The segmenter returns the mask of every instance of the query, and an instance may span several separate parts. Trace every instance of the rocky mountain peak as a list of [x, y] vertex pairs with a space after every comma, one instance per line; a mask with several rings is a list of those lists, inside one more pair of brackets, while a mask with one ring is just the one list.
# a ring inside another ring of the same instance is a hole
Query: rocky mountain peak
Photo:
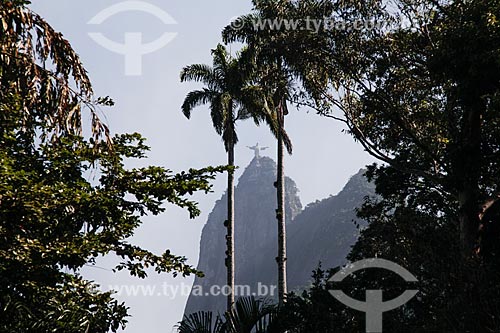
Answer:
[[[264, 262], [275, 263], [277, 249], [267, 250], [268, 244], [276, 244], [277, 232], [277, 222], [275, 216], [275, 211], [277, 207], [276, 190], [274, 186], [276, 179], [276, 164], [274, 160], [268, 157], [260, 157], [252, 160], [239, 179], [235, 191], [235, 284], [240, 285], [255, 285], [254, 281], [259, 281], [265, 272], [259, 272], [259, 266]], [[212, 285], [222, 286], [226, 285], [226, 268], [224, 264], [225, 252], [225, 238], [226, 231], [223, 223], [227, 218], [226, 195], [223, 195], [221, 199], [217, 201], [202, 232], [198, 269], [205, 273], [205, 278], [196, 278], [194, 284], [208, 290]], [[189, 313], [201, 310], [224, 311], [225, 307], [225, 298], [221, 296], [198, 296], [190, 295], [185, 312]], [[286, 210], [287, 223], [291, 222], [295, 216], [301, 212], [302, 207], [295, 182], [287, 177], [285, 182]], [[253, 271], [251, 275], [245, 272]]]

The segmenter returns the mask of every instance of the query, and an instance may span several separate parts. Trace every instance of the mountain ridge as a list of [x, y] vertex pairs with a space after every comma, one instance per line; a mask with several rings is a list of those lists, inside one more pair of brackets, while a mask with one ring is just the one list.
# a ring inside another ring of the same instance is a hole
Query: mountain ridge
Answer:
[[[321, 261], [326, 269], [343, 264], [348, 253], [359, 235], [359, 230], [357, 226], [355, 209], [360, 206], [366, 196], [375, 195], [374, 185], [369, 183], [363, 175], [365, 171], [362, 169], [352, 176], [340, 192], [325, 199], [310, 203], [303, 210], [295, 182], [287, 176], [285, 188], [286, 202], [288, 265], [288, 280], [289, 290], [305, 289], [310, 283], [311, 273]], [[277, 267], [275, 258], [277, 253], [277, 224], [275, 216], [276, 202], [276, 190], [274, 184], [276, 177], [276, 163], [270, 157], [260, 157], [252, 160], [239, 179], [235, 191], [235, 284], [241, 286], [249, 286], [252, 293], [258, 292], [259, 284], [270, 288], [277, 282]], [[222, 222], [226, 219], [226, 195], [224, 194], [216, 203], [202, 231], [198, 269], [205, 273], [205, 278], [196, 278], [194, 284], [208, 290], [213, 286], [222, 286], [226, 285], [225, 248], [225, 229]], [[191, 294], [186, 305], [185, 314], [205, 310], [222, 313], [225, 309], [225, 296], [196, 296]]]

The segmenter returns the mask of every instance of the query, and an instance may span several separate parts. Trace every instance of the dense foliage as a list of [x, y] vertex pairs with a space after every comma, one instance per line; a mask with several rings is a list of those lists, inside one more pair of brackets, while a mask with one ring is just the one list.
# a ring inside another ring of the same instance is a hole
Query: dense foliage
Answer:
[[[355, 2], [340, 2], [330, 8], [330, 15], [351, 21], [359, 18], [386, 23], [378, 29], [362, 30], [346, 35], [334, 30], [328, 37], [331, 53], [326, 66], [332, 83], [329, 89], [316, 89], [323, 94], [325, 103], [314, 105], [323, 115], [345, 121], [353, 135], [373, 155], [387, 164], [370, 168], [369, 176], [376, 180], [380, 200], [365, 203], [359, 214], [370, 223], [349, 257], [353, 261], [373, 257], [382, 257], [395, 261], [413, 272], [419, 279], [419, 296], [403, 307], [384, 316], [384, 326], [387, 331], [438, 332], [491, 332], [499, 330], [499, 265], [497, 254], [499, 214], [492, 204], [484, 214], [482, 204], [490, 197], [489, 205], [498, 200], [499, 122], [498, 97], [500, 87], [498, 1], [394, 1], [390, 7], [375, 1], [360, 10]], [[376, 282], [385, 281], [386, 288], [399, 281], [368, 271], [353, 282], [352, 292], [365, 290]], [[363, 319], [343, 321], [350, 324], [342, 327], [347, 331], [358, 328]]]
[[[392, 332], [494, 332], [500, 330], [498, 239], [500, 235], [498, 175], [500, 171], [500, 60], [500, 0], [393, 0], [387, 1], [253, 0], [254, 12], [237, 19], [244, 24], [235, 30], [235, 23], [223, 30], [224, 41], [248, 43], [237, 62], [230, 60], [221, 45], [214, 52], [214, 69], [196, 65], [184, 71], [184, 79], [206, 82], [208, 88], [188, 94], [183, 111], [188, 117], [195, 106], [210, 102], [215, 129], [221, 134], [229, 151], [237, 141], [233, 126], [238, 114], [231, 103], [252, 100], [253, 106], [260, 107], [278, 140], [277, 216], [279, 228], [279, 308], [269, 307], [255, 299], [242, 299], [208, 331], [249, 332], [355, 332], [363, 329], [363, 315], [339, 305], [327, 294], [327, 272], [316, 270], [313, 287], [299, 296], [291, 294], [285, 304], [286, 280], [286, 239], [283, 208], [283, 147], [291, 148], [284, 122], [290, 102], [311, 107], [326, 117], [342, 121], [367, 152], [385, 164], [370, 166], [367, 175], [376, 182], [378, 199], [366, 202], [358, 214], [370, 223], [348, 258], [353, 261], [371, 257], [385, 257], [405, 267], [419, 279], [419, 296], [401, 308], [384, 315], [385, 330]], [[126, 158], [143, 158], [147, 148], [139, 134], [112, 136], [98, 117], [98, 106], [114, 104], [109, 98], [94, 99], [90, 80], [70, 44], [38, 15], [26, 9], [26, 0], [0, 2], [0, 218], [0, 329], [12, 332], [26, 331], [103, 332], [116, 329], [125, 322], [126, 308], [112, 299], [111, 294], [97, 292], [77, 272], [100, 255], [114, 253], [124, 260], [117, 268], [145, 278], [145, 268], [152, 266], [159, 272], [198, 273], [183, 258], [170, 254], [156, 255], [126, 242], [140, 224], [142, 214], [161, 214], [163, 201], [186, 207], [192, 217], [199, 213], [195, 204], [185, 197], [197, 190], [210, 190], [209, 180], [222, 168], [198, 170], [177, 174], [160, 167], [125, 169]], [[366, 288], [393, 286], [388, 295], [397, 295], [402, 287], [396, 277], [369, 270], [353, 277], [346, 289], [361, 299]], [[179, 329], [196, 332], [196, 326], [213, 325], [210, 313], [185, 318]], [[256, 30], [255, 22], [266, 20], [297, 20], [295, 28], [263, 26]], [[305, 26], [312, 19], [342, 23], [314, 31]], [[91, 112], [91, 137], [83, 137], [82, 111]], [[244, 89], [241, 72], [249, 73], [253, 89]], [[356, 29], [356, 21], [379, 23]]]
[[[97, 258], [112, 253], [120, 260], [115, 270], [128, 270], [133, 275], [144, 278], [148, 269], [182, 275], [202, 274], [186, 263], [186, 258], [167, 252], [156, 254], [128, 242], [141, 223], [141, 217], [147, 214], [157, 215], [165, 211], [164, 202], [185, 208], [192, 219], [200, 213], [195, 202], [188, 199], [195, 191], [210, 191], [210, 180], [226, 168], [209, 168], [176, 173], [162, 167], [149, 166], [130, 169], [125, 167], [127, 159], [144, 159], [148, 148], [139, 134], [116, 135], [113, 139], [97, 116], [98, 105], [113, 105], [109, 98], [94, 99], [89, 79], [75, 52], [67, 41], [39, 16], [26, 8], [24, 1], [1, 1], [0, 6], [0, 332], [103, 332], [116, 331], [126, 323], [127, 307], [113, 299], [111, 293], [99, 291], [96, 284], [80, 276], [82, 266], [94, 264]], [[81, 114], [83, 107], [92, 114], [92, 135], [84, 138]]]
[[112, 152], [106, 144], [88, 141], [76, 136], [60, 137], [56, 143], [37, 144], [24, 141], [16, 132], [20, 112], [12, 109], [2, 109], [2, 114], [8, 114], [11, 126], [5, 126], [7, 119], [2, 116], [0, 164], [0, 240], [0, 301], [2, 312], [0, 323], [3, 331], [24, 331], [29, 330], [78, 332], [87, 327], [95, 332], [107, 332], [110, 328], [116, 330], [126, 314], [126, 308], [112, 300], [110, 294], [94, 291], [95, 285], [84, 279], [78, 273], [83, 266], [94, 263], [97, 257], [113, 252], [122, 259], [116, 269], [127, 269], [137, 277], [146, 277], [146, 268], [154, 267], [155, 271], [186, 275], [198, 272], [186, 263], [186, 258], [173, 255], [168, 250], [159, 256], [126, 241], [141, 224], [141, 217], [148, 213], [156, 215], [164, 211], [163, 203], [168, 202], [187, 208], [192, 218], [200, 213], [193, 202], [184, 197], [198, 190], [209, 191], [209, 180], [217, 169], [191, 170], [187, 173], [175, 174], [161, 167], [126, 169], [124, 163], [126, 158], [142, 158], [147, 148], [139, 134], [115, 136]]
[[[483, 229], [480, 239], [481, 206], [489, 197], [495, 200], [498, 190], [499, 133], [497, 124], [500, 118], [498, 99], [500, 84], [500, 28], [496, 18], [500, 3], [496, 1], [393, 1], [396, 11], [379, 3], [373, 3], [362, 11], [353, 11], [358, 17], [391, 23], [377, 30], [362, 31], [347, 38], [333, 35], [332, 40], [347, 48], [337, 47], [330, 65], [332, 76], [344, 78], [332, 81], [337, 85], [338, 96], [325, 92], [325, 98], [340, 110], [352, 133], [370, 153], [388, 164], [371, 168], [369, 175], [376, 179], [378, 192], [383, 198], [378, 202], [368, 202], [359, 213], [371, 223], [350, 255], [351, 260], [373, 257], [383, 257], [397, 262], [411, 271], [419, 278], [420, 296], [403, 308], [387, 314], [384, 322], [389, 331], [436, 331], [459, 332], [497, 331], [499, 327], [498, 308], [498, 258], [489, 254], [484, 242], [500, 236], [493, 228]], [[381, 279], [377, 274], [366, 273], [359, 281], [360, 290]], [[498, 225], [499, 214], [491, 220]], [[325, 115], [334, 116], [330, 110]]]
[[[312, 107], [324, 116], [344, 122], [351, 133], [371, 155], [382, 161], [383, 165], [371, 167], [367, 174], [376, 181], [379, 200], [366, 202], [359, 214], [370, 223], [348, 259], [355, 261], [364, 258], [381, 257], [396, 261], [419, 277], [421, 294], [406, 306], [387, 314], [385, 321], [387, 331], [487, 332], [499, 330], [498, 263], [498, 180], [500, 155], [498, 98], [500, 90], [500, 48], [499, 1], [440, 0], [436, 1], [328, 1], [304, 0], [300, 1], [254, 1], [254, 13], [240, 18], [245, 26], [234, 33], [229, 26], [222, 35], [229, 41], [241, 40], [259, 44], [264, 54], [280, 57], [290, 71], [288, 85], [295, 87], [292, 101]], [[350, 287], [352, 293], [362, 297], [362, 291], [375, 284], [397, 285], [398, 281], [370, 271], [356, 277]], [[334, 330], [327, 324], [317, 331], [356, 331], [362, 328], [363, 319], [348, 311], [348, 316], [337, 322]], [[333, 28], [310, 31], [306, 18], [319, 21], [327, 18], [336, 23]], [[271, 22], [295, 19], [299, 24], [293, 29], [271, 27]], [[256, 30], [254, 22], [263, 18], [271, 19], [269, 25]], [[355, 29], [356, 22], [375, 22], [368, 28]], [[305, 322], [314, 323], [315, 313], [305, 316]], [[309, 300], [310, 294], [297, 304]], [[307, 301], [302, 308], [307, 310]]]

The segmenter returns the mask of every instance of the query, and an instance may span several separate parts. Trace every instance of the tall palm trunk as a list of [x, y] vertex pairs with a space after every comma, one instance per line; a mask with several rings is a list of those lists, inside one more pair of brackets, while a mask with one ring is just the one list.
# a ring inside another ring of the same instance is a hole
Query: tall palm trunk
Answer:
[[278, 265], [278, 292], [279, 304], [282, 305], [285, 301], [285, 296], [287, 292], [286, 247], [286, 235], [285, 210], [284, 206], [285, 202], [285, 189], [284, 166], [284, 142], [283, 138], [284, 120], [284, 111], [282, 101], [278, 108], [278, 143], [277, 182], [277, 201], [278, 207], [276, 217], [277, 215], [278, 229], [278, 255], [277, 259]]
[[227, 255], [226, 259], [227, 273], [227, 283], [229, 294], [227, 297], [227, 310], [229, 311], [234, 303], [234, 269], [235, 265], [234, 256], [234, 168], [234, 142], [231, 129], [230, 139], [227, 146], [228, 150], [228, 165], [232, 168], [228, 172], [227, 204], [227, 234], [226, 238], [227, 244]]

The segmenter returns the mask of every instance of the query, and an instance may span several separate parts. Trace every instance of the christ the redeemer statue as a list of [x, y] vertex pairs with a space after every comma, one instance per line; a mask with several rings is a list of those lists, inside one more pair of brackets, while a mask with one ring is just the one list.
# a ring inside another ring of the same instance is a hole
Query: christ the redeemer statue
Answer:
[[268, 147], [259, 147], [259, 143], [255, 143], [257, 144], [254, 146], [247, 146], [247, 147], [255, 152], [255, 158], [258, 159], [260, 158], [260, 151], [270, 148]]

